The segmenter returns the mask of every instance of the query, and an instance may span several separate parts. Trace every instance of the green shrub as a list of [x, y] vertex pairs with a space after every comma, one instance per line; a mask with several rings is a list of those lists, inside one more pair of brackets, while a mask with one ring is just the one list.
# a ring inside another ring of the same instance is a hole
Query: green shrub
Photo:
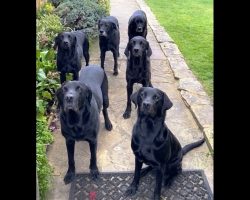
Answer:
[[50, 1], [55, 8], [58, 7], [59, 4], [63, 2], [63, 0], [49, 0], [49, 3]]
[[37, 12], [37, 19], [38, 19], [42, 18], [40, 17], [46, 15], [51, 14], [53, 13], [54, 7], [51, 3], [47, 2], [45, 3], [41, 6]]
[[105, 11], [107, 16], [110, 15], [110, 0], [97, 0], [97, 3], [104, 8]]
[[74, 30], [84, 29], [88, 36], [92, 38], [97, 36], [98, 32], [97, 30], [98, 28], [97, 23], [98, 25], [98, 20], [102, 17], [107, 15], [107, 13], [104, 8], [105, 7], [100, 5], [96, 2], [98, 1], [84, 0], [66, 0], [60, 4], [55, 10], [55, 13], [59, 16], [60, 16], [62, 23], [64, 26], [69, 27]]
[[37, 46], [39, 46], [39, 48], [52, 48], [53, 42], [54, 44], [54, 39], [58, 33], [63, 31], [64, 28], [63, 27], [60, 20], [60, 19], [61, 18], [54, 14], [50, 14], [46, 15], [42, 15], [39, 19], [36, 20], [36, 24], [37, 32], [36, 30], [37, 36]]
[[36, 123], [36, 167], [38, 176], [39, 192], [41, 200], [47, 199], [46, 198], [46, 194], [50, 185], [51, 176], [52, 172], [52, 168], [49, 164], [46, 155], [46, 146], [52, 142], [53, 141], [53, 137], [50, 131], [49, 131], [47, 122], [45, 117], [38, 117]]

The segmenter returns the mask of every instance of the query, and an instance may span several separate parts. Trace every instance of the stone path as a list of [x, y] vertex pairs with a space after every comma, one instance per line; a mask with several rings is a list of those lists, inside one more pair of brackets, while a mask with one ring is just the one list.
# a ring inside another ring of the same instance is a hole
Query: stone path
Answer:
[[[98, 167], [101, 172], [122, 171], [134, 171], [134, 157], [130, 145], [132, 128], [136, 118], [136, 112], [133, 105], [130, 119], [123, 119], [122, 115], [126, 106], [126, 82], [125, 78], [126, 62], [126, 58], [124, 52], [128, 39], [127, 34], [127, 27], [129, 18], [135, 10], [140, 9], [139, 5], [140, 1], [132, 0], [111, 0], [111, 15], [118, 17], [120, 28], [121, 40], [120, 44], [119, 73], [118, 77], [113, 76], [113, 59], [110, 51], [106, 55], [105, 70], [107, 74], [109, 82], [109, 90], [110, 106], [108, 110], [110, 118], [113, 124], [113, 130], [109, 133], [104, 127], [104, 122], [102, 114], [101, 119], [100, 131], [98, 141], [97, 155]], [[153, 52], [151, 59], [152, 84], [162, 90], [166, 92], [173, 103], [173, 107], [167, 112], [166, 122], [168, 126], [178, 139], [183, 146], [199, 139], [203, 136], [203, 131], [191, 112], [183, 100], [179, 88], [179, 82], [175, 77], [170, 66], [169, 57], [166, 57], [165, 53], [150, 26], [148, 26], [148, 34], [147, 39], [149, 42]], [[64, 139], [60, 132], [60, 125], [58, 121], [58, 128], [54, 134], [55, 140], [48, 150], [48, 156], [50, 164], [54, 167], [53, 184], [48, 196], [48, 200], [68, 200], [70, 185], [64, 185], [63, 178], [67, 169], [67, 153]], [[183, 160], [183, 169], [204, 169], [206, 175], [208, 179], [210, 186], [213, 192], [213, 159], [208, 148], [207, 144], [203, 144], [202, 146], [188, 153]], [[75, 155], [76, 172], [89, 172], [88, 168], [90, 156], [89, 148], [87, 142], [76, 142]], [[100, 64], [98, 40], [91, 46], [90, 57], [90, 64]], [[139, 84], [134, 86], [134, 92], [142, 86]]]

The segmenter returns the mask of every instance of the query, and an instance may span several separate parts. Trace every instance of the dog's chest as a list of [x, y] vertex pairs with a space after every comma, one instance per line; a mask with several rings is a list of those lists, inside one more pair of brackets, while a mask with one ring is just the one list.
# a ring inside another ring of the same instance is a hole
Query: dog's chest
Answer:
[[155, 166], [157, 166], [158, 165], [155, 158], [155, 152], [154, 145], [144, 140], [140, 140], [140, 142], [136, 144], [132, 145], [132, 148], [135, 155], [138, 159], [148, 165]]

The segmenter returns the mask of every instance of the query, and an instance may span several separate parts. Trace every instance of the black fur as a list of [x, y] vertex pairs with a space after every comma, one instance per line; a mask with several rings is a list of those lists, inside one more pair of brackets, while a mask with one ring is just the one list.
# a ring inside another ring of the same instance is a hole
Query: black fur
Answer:
[[68, 170], [64, 178], [65, 185], [69, 183], [74, 179], [75, 175], [74, 149], [75, 141], [84, 140], [89, 143], [91, 155], [90, 164], [89, 168], [93, 179], [98, 178], [99, 173], [96, 161], [97, 136], [99, 131], [99, 125], [100, 123], [99, 114], [103, 106], [103, 114], [105, 122], [105, 126], [108, 131], [112, 130], [112, 124], [109, 119], [107, 109], [109, 105], [108, 90], [108, 81], [104, 70], [98, 66], [86, 66], [80, 72], [79, 81], [72, 81], [66, 82], [57, 90], [56, 95], [58, 100], [60, 111], [61, 133], [65, 137], [68, 156]]
[[57, 46], [58, 47], [57, 58], [57, 69], [60, 73], [60, 78], [61, 84], [66, 81], [66, 73], [72, 73], [73, 75], [73, 80], [78, 80], [79, 76], [79, 70], [81, 69], [83, 56], [84, 56], [86, 63], [86, 67], [89, 63], [89, 43], [88, 39], [84, 33], [83, 31], [79, 30], [80, 31], [64, 32], [60, 33], [56, 36], [55, 41], [54, 50]]
[[119, 56], [119, 52], [120, 36], [118, 20], [115, 17], [111, 16], [107, 16], [109, 17], [105, 17], [99, 20], [98, 26], [99, 34], [99, 44], [100, 50], [101, 56], [100, 54], [101, 62], [101, 66], [104, 70], [104, 64], [106, 51], [110, 51], [113, 53], [114, 61], [114, 75], [118, 75], [118, 65], [117, 60]]
[[152, 169], [156, 169], [156, 182], [153, 200], [160, 200], [162, 181], [167, 186], [169, 186], [176, 175], [182, 171], [182, 161], [183, 155], [192, 149], [199, 146], [204, 142], [204, 138], [198, 141], [188, 145], [182, 148], [179, 142], [164, 122], [165, 121], [166, 111], [172, 107], [172, 103], [166, 94], [159, 89], [147, 87], [143, 87], [131, 96], [133, 103], [138, 107], [137, 116], [137, 120], [133, 128], [131, 147], [135, 156], [135, 169], [133, 181], [125, 193], [127, 195], [132, 195], [136, 193], [138, 186], [141, 173], [142, 164], [144, 163], [150, 166], [142, 170], [142, 174], [143, 176]]
[[127, 57], [126, 82], [127, 80], [127, 106], [123, 116], [126, 119], [130, 117], [131, 111], [131, 101], [130, 97], [133, 92], [133, 84], [135, 83], [139, 83], [143, 85], [144, 87], [148, 87], [148, 86], [152, 87], [151, 80], [150, 58], [151, 54], [152, 56], [152, 51], [150, 47], [149, 42], [144, 38], [140, 36], [136, 36], [131, 39], [127, 45], [126, 49], [125, 54]]

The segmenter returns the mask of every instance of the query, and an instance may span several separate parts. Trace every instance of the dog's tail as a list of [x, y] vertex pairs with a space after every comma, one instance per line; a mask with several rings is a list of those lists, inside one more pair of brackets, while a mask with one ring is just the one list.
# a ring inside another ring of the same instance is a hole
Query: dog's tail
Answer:
[[182, 148], [182, 151], [183, 155], [184, 155], [191, 150], [197, 147], [198, 147], [204, 143], [205, 139], [204, 138], [198, 141], [187, 145]]

